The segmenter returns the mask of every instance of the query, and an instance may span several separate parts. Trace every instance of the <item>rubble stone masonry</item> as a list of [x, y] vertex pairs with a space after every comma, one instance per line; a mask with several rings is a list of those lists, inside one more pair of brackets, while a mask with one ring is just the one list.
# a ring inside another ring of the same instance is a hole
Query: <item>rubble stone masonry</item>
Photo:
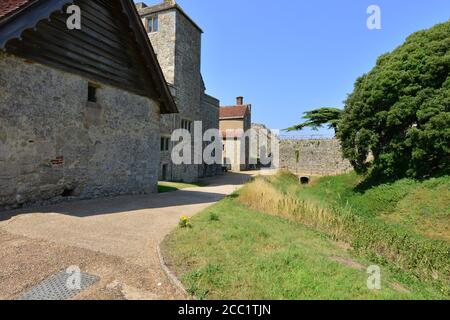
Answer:
[[[168, 6], [164, 9], [160, 9], [162, 4], [149, 7], [137, 6], [143, 22], [147, 26], [147, 19], [158, 16], [158, 31], [148, 33], [149, 38], [156, 53], [167, 82], [171, 85], [176, 104], [179, 110], [178, 114], [162, 115], [161, 120], [161, 135], [169, 138], [174, 130], [182, 128], [182, 121], [191, 121], [193, 130], [195, 121], [203, 121], [203, 131], [212, 128], [218, 128], [218, 117], [219, 101], [205, 94], [205, 87], [201, 73], [201, 50], [202, 32], [196, 24], [182, 12], [180, 8], [168, 0]], [[215, 170], [204, 165], [188, 164], [174, 165], [171, 160], [171, 151], [175, 143], [171, 141], [169, 150], [162, 153], [161, 157], [159, 178], [174, 181], [195, 182], [200, 177], [214, 174]], [[192, 145], [192, 154], [194, 154], [194, 145]]]
[[100, 86], [97, 90], [97, 103], [88, 102], [88, 80], [78, 76], [62, 72], [36, 63], [30, 63], [16, 57], [0, 53], [0, 208], [15, 207], [22, 204], [53, 200], [65, 197], [88, 198], [126, 194], [152, 193], [156, 191], [159, 159], [160, 155], [160, 117], [158, 104], [150, 99], [108, 86]]
[[337, 139], [315, 140], [280, 139], [280, 168], [289, 170], [297, 174], [326, 176], [327, 175], [336, 175], [351, 171], [352, 167], [349, 161], [343, 158], [340, 143]]

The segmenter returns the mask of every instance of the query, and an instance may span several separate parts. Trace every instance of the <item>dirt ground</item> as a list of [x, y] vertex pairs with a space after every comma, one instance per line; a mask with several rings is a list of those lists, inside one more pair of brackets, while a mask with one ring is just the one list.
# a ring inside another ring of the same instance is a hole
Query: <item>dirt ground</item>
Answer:
[[75, 298], [77, 299], [112, 300], [135, 299], [180, 299], [184, 298], [175, 291], [162, 273], [154, 274], [150, 273], [145, 267], [125, 262], [124, 259], [81, 248], [60, 245], [48, 241], [31, 239], [23, 236], [13, 235], [0, 230], [0, 242], [2, 246], [0, 253], [0, 299], [16, 299], [32, 287], [53, 274], [66, 270], [69, 266], [76, 265], [84, 272], [100, 276], [101, 280], [96, 284]]

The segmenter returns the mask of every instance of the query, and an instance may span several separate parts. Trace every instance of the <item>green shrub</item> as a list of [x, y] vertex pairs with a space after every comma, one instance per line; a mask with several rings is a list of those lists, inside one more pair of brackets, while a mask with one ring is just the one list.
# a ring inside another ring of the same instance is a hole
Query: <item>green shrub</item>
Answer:
[[209, 221], [215, 222], [220, 221], [220, 220], [219, 216], [215, 213], [210, 213], [209, 217]]

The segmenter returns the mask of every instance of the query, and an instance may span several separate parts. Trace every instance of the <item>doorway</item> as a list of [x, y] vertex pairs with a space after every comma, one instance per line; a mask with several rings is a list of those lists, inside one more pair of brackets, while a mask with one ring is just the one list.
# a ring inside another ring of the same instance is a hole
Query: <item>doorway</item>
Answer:
[[163, 181], [167, 181], [168, 171], [168, 164], [163, 164], [162, 169], [162, 179]]

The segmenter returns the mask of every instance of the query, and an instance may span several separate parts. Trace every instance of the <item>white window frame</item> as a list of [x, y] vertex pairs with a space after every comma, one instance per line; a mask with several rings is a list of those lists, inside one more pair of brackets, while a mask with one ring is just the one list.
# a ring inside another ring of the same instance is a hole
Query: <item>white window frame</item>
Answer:
[[146, 18], [146, 28], [148, 33], [155, 33], [159, 31], [159, 16], [156, 14]]

